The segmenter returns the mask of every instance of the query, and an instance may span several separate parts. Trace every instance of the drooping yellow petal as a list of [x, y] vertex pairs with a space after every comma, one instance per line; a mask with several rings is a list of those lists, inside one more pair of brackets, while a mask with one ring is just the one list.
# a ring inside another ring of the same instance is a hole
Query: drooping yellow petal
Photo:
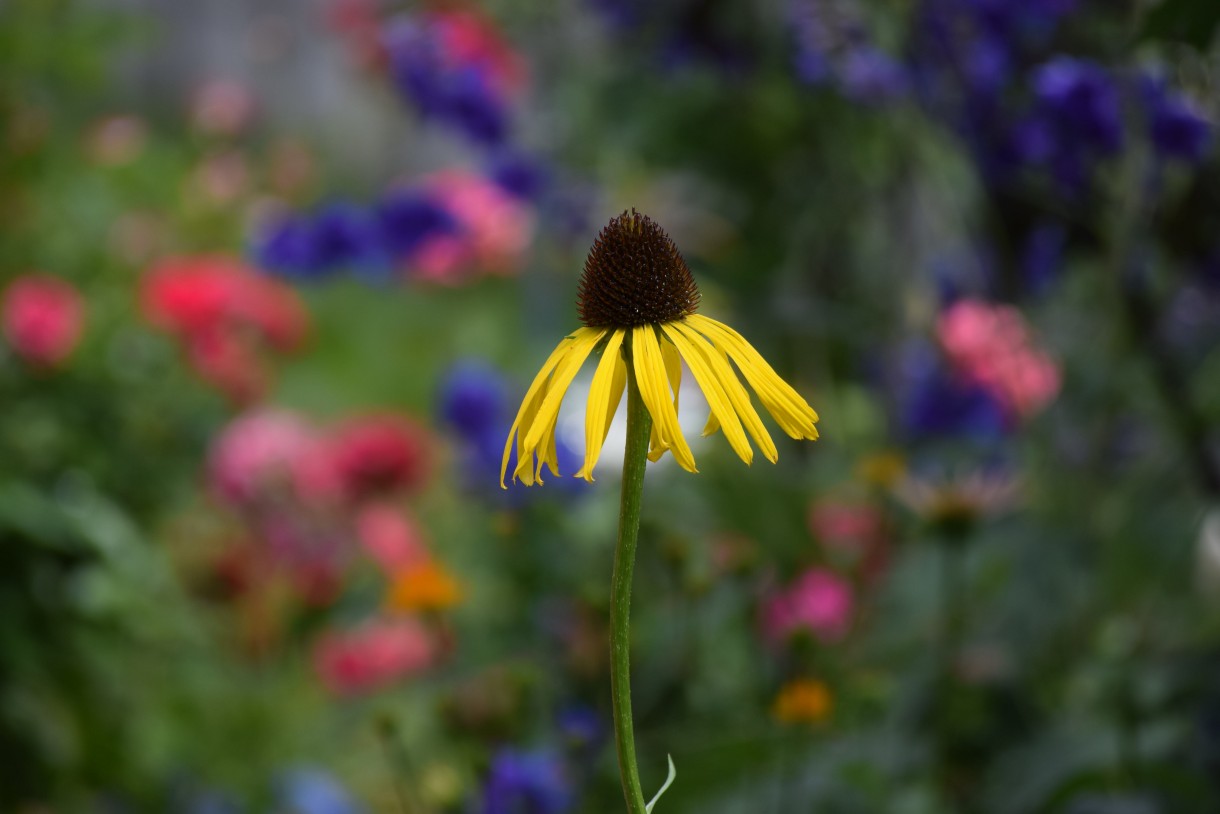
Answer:
[[[513, 477], [530, 486], [537, 480], [544, 462], [557, 474], [557, 458], [553, 438], [560, 405], [568, 387], [586, 358], [607, 330], [582, 327], [567, 337], [548, 361], [530, 389], [510, 433], [502, 464], [502, 479], [507, 466], [508, 455], [512, 438], [516, 433], [518, 458]], [[546, 445], [542, 450], [538, 468], [534, 469], [534, 456], [545, 439]], [[548, 379], [543, 377], [544, 373], [550, 374]]]
[[687, 322], [711, 341], [714, 346], [725, 351], [733, 360], [778, 424], [793, 438], [814, 440], [819, 437], [815, 425], [818, 415], [795, 390], [780, 378], [760, 354], [739, 334], [728, 326], [704, 316], [695, 314], [687, 317]]
[[[664, 363], [666, 375], [672, 395], [675, 412], [679, 409], [681, 378], [681, 358], [673, 344], [668, 341], [660, 341], [659, 345]], [[649, 460], [656, 462], [671, 447], [661, 437], [655, 421], [651, 430], [650, 445], [648, 455]]]
[[546, 392], [546, 385], [552, 372], [572, 346], [573, 338], [569, 335], [561, 341], [543, 365], [528, 389], [508, 434], [504, 448], [500, 483], [502, 488], [506, 488], [505, 480], [510, 454], [515, 437], [517, 441], [518, 461], [523, 457], [524, 445], [524, 433], [518, 432], [521, 428], [528, 429]]
[[699, 345], [707, 346], [706, 340], [691, 330], [689, 336], [681, 323], [663, 323], [661, 327], [690, 367], [713, 413], [717, 418], [731, 446], [741, 459], [748, 464], [752, 463], [753, 453], [744, 430], [724, 388], [711, 368], [707, 355]]
[[557, 365], [533, 423], [527, 430], [525, 444], [528, 449], [536, 448], [545, 432], [553, 425], [567, 389], [592, 350], [607, 332], [605, 328], [598, 329], [583, 327], [571, 334], [573, 341], [570, 351]]
[[616, 329], [610, 335], [592, 380], [586, 413], [586, 441], [584, 467], [575, 475], [592, 483], [592, 472], [597, 462], [612, 421], [621, 399], [626, 380], [626, 366], [620, 351], [625, 335], [625, 329]]
[[[753, 438], [766, 458], [772, 463], [776, 462], [778, 455], [776, 447], [751, 401], [748, 393], [738, 378], [726, 354], [715, 346], [697, 331], [682, 321], [674, 324], [676, 328], [689, 338], [694, 345], [703, 352], [714, 375], [724, 389], [725, 393], [742, 424]], [[709, 417], [709, 425], [716, 421], [713, 431], [720, 426], [714, 412]]]
[[663, 359], [654, 328], [650, 325], [633, 327], [632, 346], [634, 373], [641, 395], [654, 423], [658, 425], [658, 433], [662, 442], [670, 447], [679, 465], [691, 472], [697, 472], [692, 454], [682, 433], [667, 385], [667, 377]]

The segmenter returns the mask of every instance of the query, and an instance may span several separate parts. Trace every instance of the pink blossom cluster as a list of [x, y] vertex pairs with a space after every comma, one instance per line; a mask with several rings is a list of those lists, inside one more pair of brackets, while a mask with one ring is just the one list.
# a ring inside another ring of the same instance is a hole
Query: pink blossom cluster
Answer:
[[454, 218], [457, 226], [456, 232], [431, 236], [411, 257], [412, 270], [420, 279], [447, 284], [461, 283], [477, 272], [504, 275], [515, 272], [533, 239], [535, 226], [532, 210], [522, 202], [485, 177], [465, 171], [450, 170], [434, 174], [423, 181], [423, 190]]
[[64, 361], [76, 347], [83, 329], [85, 308], [82, 297], [71, 284], [59, 278], [41, 274], [27, 274], [16, 279], [8, 285], [4, 292], [0, 326], [6, 339], [15, 353], [32, 366], [43, 368], [53, 367]]
[[864, 578], [875, 578], [885, 569], [889, 558], [889, 537], [883, 513], [873, 503], [832, 498], [823, 498], [813, 503], [809, 509], [808, 522], [811, 535], [836, 562], [842, 562], [856, 569]]
[[[283, 576], [306, 604], [329, 606], [337, 597], [348, 569], [363, 559], [374, 563], [386, 578], [432, 561], [425, 534], [398, 501], [425, 488], [430, 472], [430, 440], [425, 430], [406, 417], [384, 413], [353, 417], [324, 428], [291, 411], [265, 409], [239, 416], [213, 440], [207, 477], [214, 497], [241, 518], [251, 542], [222, 558], [219, 576], [236, 593], [251, 592], [269, 579]], [[314, 667], [329, 690], [342, 695], [364, 692], [422, 670], [435, 661], [440, 649], [429, 626], [411, 614], [379, 613], [350, 630], [327, 630], [314, 645]]]
[[844, 638], [851, 626], [854, 607], [854, 592], [849, 582], [834, 572], [827, 569], [814, 567], [806, 571], [787, 587], [772, 594], [764, 603], [762, 619], [765, 634], [772, 642], [783, 642], [799, 634], [807, 634], [822, 642], [836, 642]]
[[145, 273], [141, 285], [142, 308], [146, 318], [154, 325], [177, 337], [184, 345], [188, 359], [195, 371], [237, 403], [244, 404], [259, 400], [269, 383], [268, 358], [273, 354], [290, 352], [302, 346], [308, 330], [308, 316], [297, 294], [290, 287], [262, 275], [239, 260], [222, 254], [171, 258], [159, 262]]
[[992, 305], [978, 300], [964, 299], [953, 304], [940, 315], [937, 324], [937, 339], [951, 363], [962, 375], [986, 389], [1018, 419], [1028, 419], [1046, 407], [1058, 394], [1061, 383], [1060, 369], [1056, 361], [1036, 346], [1026, 321], [1016, 308], [1004, 305]]
[[505, 94], [519, 94], [527, 81], [525, 61], [503, 37], [492, 21], [472, 8], [454, 8], [434, 9], [425, 16], [426, 24], [430, 27], [450, 70], [476, 70], [493, 82], [498, 92]]
[[331, 631], [323, 634], [316, 644], [313, 653], [314, 667], [325, 686], [335, 694], [344, 695], [360, 694], [383, 688], [411, 675], [424, 671], [436, 661], [438, 649], [434, 634], [419, 620], [409, 617], [375, 618], [347, 631]]

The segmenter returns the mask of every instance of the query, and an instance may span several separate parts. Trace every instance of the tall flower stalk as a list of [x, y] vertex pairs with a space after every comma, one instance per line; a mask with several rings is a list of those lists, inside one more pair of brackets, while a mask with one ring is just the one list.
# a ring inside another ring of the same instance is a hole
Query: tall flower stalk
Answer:
[[637, 769], [630, 697], [630, 602], [646, 464], [670, 452], [683, 470], [697, 472], [694, 457], [679, 425], [677, 411], [683, 364], [688, 367], [711, 407], [703, 435], [722, 430], [735, 453], [748, 465], [754, 459], [751, 438], [769, 461], [776, 462], [779, 453], [741, 380], [739, 372], [780, 427], [794, 439], [816, 440], [818, 415], [790, 385], [783, 381], [757, 351], [731, 327], [696, 313], [700, 298], [698, 287], [677, 247], [656, 223], [633, 210], [611, 220], [598, 236], [587, 259], [578, 292], [578, 313], [584, 325], [562, 340], [532, 382], [506, 440], [501, 471], [502, 486], [516, 451], [512, 477], [528, 485], [540, 483], [543, 465], [559, 476], [555, 432], [561, 401], [574, 378], [590, 355], [601, 354], [591, 384], [586, 416], [585, 465], [575, 474], [590, 481], [610, 426], [625, 391], [627, 395], [627, 436], [624, 460], [619, 527], [613, 569], [611, 609], [611, 679], [619, 765], [629, 814], [649, 814], [676, 774], [670, 760], [668, 780], [651, 802], [645, 803]]
[[633, 376], [628, 375], [627, 392], [627, 424], [620, 504], [619, 527], [615, 549], [611, 591], [611, 675], [614, 728], [623, 789], [629, 814], [644, 814], [646, 808], [638, 772], [634, 739], [630, 685], [630, 614], [635, 556], [638, 538], [645, 471], [652, 421], [646, 409]]

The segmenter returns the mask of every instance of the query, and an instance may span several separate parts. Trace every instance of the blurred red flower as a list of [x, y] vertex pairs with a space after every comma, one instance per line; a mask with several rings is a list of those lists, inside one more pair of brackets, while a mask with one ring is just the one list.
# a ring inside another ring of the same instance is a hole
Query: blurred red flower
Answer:
[[431, 636], [422, 624], [410, 617], [391, 620], [373, 620], [354, 630], [324, 634], [315, 647], [313, 657], [315, 670], [330, 692], [341, 695], [353, 695], [371, 691], [391, 684], [397, 680], [424, 670], [434, 662], [436, 648]]
[[2, 321], [4, 334], [17, 354], [28, 362], [41, 366], [53, 366], [64, 360], [76, 346], [83, 328], [84, 316], [83, 300], [75, 288], [66, 281], [48, 275], [30, 274], [18, 278], [9, 285], [4, 294]]
[[154, 325], [183, 339], [191, 362], [199, 374], [241, 404], [257, 399], [265, 388], [267, 375], [261, 352], [265, 350], [290, 351], [300, 346], [308, 331], [308, 316], [296, 292], [282, 283], [263, 276], [239, 260], [221, 255], [170, 258], [160, 262], [145, 274], [141, 291], [142, 309], [147, 319]]
[[397, 491], [414, 491], [423, 487], [430, 469], [428, 437], [425, 430], [410, 420], [398, 416], [382, 415], [352, 419], [339, 426], [328, 443], [329, 455], [342, 495], [353, 502]]

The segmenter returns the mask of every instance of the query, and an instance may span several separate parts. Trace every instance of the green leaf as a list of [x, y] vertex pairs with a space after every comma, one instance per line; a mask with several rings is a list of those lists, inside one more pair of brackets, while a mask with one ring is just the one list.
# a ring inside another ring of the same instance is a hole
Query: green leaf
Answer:
[[1151, 9], [1145, 17], [1141, 38], [1178, 41], [1202, 50], [1209, 46], [1220, 23], [1220, 4], [1212, 0], [1165, 0]]
[[676, 777], [676, 769], [671, 755], [667, 755], [668, 765], [668, 775], [665, 782], [650, 802], [646, 804], [646, 810], [647, 814], [651, 814], [656, 803], [672, 784]]

